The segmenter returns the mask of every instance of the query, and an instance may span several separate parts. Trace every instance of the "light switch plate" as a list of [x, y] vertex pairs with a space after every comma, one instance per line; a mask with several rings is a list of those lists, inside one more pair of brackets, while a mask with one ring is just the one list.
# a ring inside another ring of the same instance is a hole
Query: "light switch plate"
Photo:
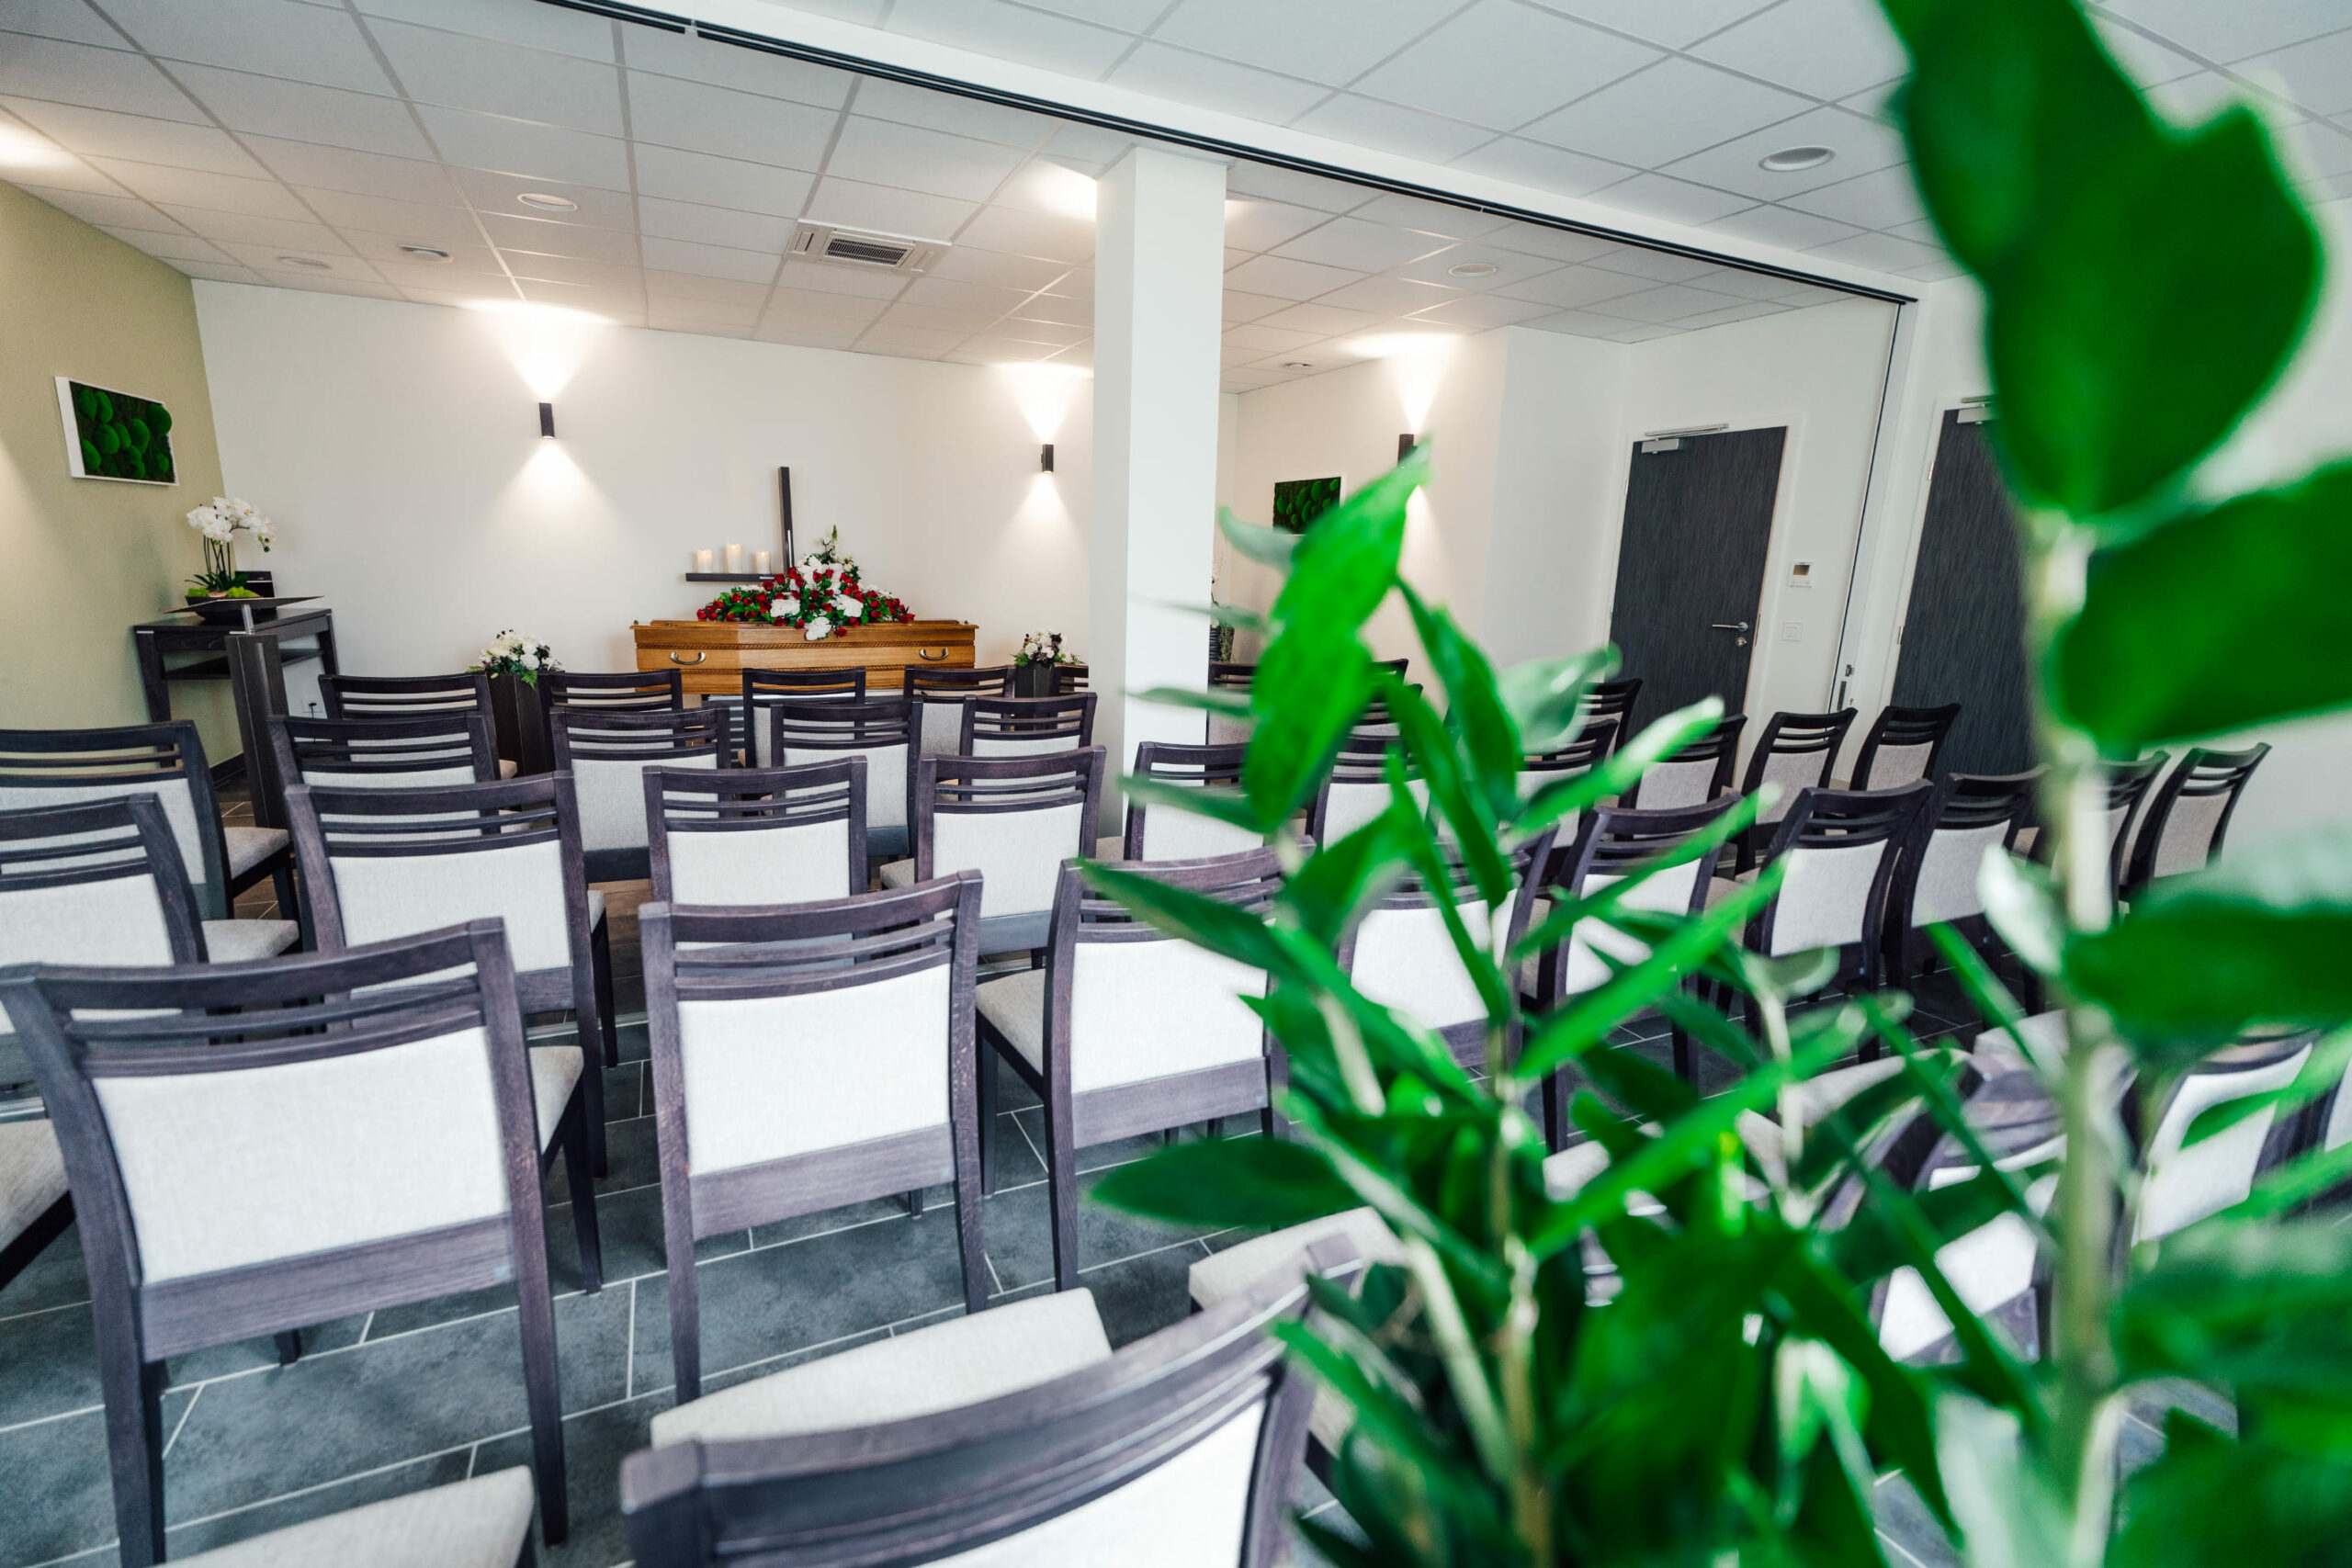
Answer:
[[1802, 623], [1791, 621], [1782, 624], [1781, 630], [1781, 638], [1784, 643], [1800, 643], [1803, 638], [1803, 627]]

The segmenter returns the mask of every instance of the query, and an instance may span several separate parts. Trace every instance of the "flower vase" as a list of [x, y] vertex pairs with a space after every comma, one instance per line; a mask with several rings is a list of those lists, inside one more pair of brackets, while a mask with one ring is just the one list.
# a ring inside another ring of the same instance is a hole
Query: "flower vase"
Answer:
[[1056, 694], [1056, 668], [1052, 663], [1040, 661], [1012, 667], [1012, 695], [1024, 698], [1047, 697]]
[[549, 765], [540, 696], [537, 687], [512, 674], [492, 674], [488, 677], [494, 730], [494, 750], [501, 760], [513, 762], [519, 776], [548, 772]]

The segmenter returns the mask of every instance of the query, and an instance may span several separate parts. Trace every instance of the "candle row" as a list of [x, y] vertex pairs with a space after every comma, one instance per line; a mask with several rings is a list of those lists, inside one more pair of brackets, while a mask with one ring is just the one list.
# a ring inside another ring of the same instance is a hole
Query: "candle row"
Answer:
[[[730, 544], [724, 547], [725, 572], [734, 575], [743, 575], [746, 570], [744, 547], [739, 544]], [[709, 548], [697, 548], [693, 553], [693, 570], [697, 573], [710, 573], [719, 570], [714, 563], [714, 551]], [[771, 573], [771, 553], [763, 548], [750, 553], [750, 573], [764, 577]]]

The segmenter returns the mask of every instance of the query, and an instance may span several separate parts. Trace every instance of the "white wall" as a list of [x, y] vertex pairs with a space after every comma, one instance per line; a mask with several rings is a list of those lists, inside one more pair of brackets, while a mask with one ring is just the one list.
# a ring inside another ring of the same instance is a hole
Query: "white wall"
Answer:
[[[511, 322], [473, 311], [243, 286], [198, 283], [197, 303], [227, 487], [280, 519], [280, 543], [270, 559], [286, 587], [332, 599], [346, 670], [401, 674], [458, 668], [497, 629], [513, 625], [547, 638], [574, 669], [633, 669], [632, 620], [687, 617], [712, 592], [682, 580], [695, 547], [778, 547], [775, 468], [793, 468], [797, 536], [804, 549], [837, 523], [869, 586], [899, 594], [922, 616], [976, 621], [982, 662], [1007, 658], [1025, 630], [1057, 629], [1085, 649], [1091, 403], [1085, 380], [616, 327], [519, 346]], [[537, 377], [577, 362], [553, 397], [559, 439], [537, 437], [535, 390], [517, 357]], [[1056, 443], [1057, 472], [1038, 472], [1038, 445]]]

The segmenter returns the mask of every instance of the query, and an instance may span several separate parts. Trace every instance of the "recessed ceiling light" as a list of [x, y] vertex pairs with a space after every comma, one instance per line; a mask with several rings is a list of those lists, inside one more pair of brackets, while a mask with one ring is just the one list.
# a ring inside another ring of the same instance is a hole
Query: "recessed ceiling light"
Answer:
[[404, 254], [419, 260], [434, 263], [448, 263], [452, 258], [451, 253], [445, 249], [427, 245], [409, 243], [399, 245], [399, 250]]
[[578, 210], [578, 203], [571, 198], [556, 194], [541, 192], [525, 192], [515, 197], [519, 204], [543, 211], [557, 212], [572, 212]]
[[1819, 167], [1831, 162], [1836, 155], [1833, 149], [1817, 145], [1798, 145], [1773, 152], [1759, 160], [1759, 166], [1768, 172], [1781, 173], [1803, 172]]
[[312, 257], [292, 254], [280, 254], [276, 258], [279, 263], [295, 267], [311, 270], [331, 270], [331, 263]]
[[1449, 276], [1464, 278], [1482, 278], [1493, 276], [1499, 270], [1495, 264], [1480, 262], [1463, 262], [1448, 267]]
[[1301, 370], [1315, 368], [1313, 363], [1305, 361], [1282, 362], [1281, 368]]

